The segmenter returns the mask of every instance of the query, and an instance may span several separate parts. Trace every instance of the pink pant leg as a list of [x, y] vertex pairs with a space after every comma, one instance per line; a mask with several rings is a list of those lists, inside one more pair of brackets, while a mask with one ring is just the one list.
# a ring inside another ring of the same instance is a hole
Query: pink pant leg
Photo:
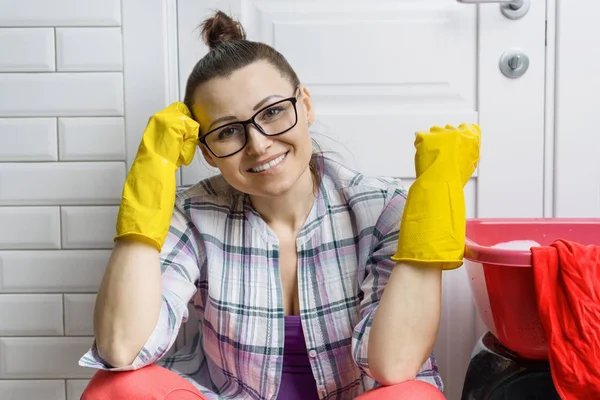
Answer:
[[356, 398], [356, 400], [446, 400], [446, 397], [437, 388], [430, 384], [419, 380], [411, 380], [395, 385], [376, 388], [365, 393]]
[[173, 372], [156, 365], [151, 365], [134, 371], [119, 372], [99, 371], [95, 373], [82, 395], [81, 400], [205, 400], [205, 398], [192, 384]]

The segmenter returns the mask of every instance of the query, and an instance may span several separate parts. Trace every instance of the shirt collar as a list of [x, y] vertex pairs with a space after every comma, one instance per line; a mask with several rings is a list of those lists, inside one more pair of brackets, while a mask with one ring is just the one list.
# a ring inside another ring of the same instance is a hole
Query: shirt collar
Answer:
[[[297, 236], [296, 243], [298, 247], [306, 243], [312, 237], [327, 213], [328, 196], [326, 188], [322, 180], [315, 196], [315, 200], [307, 217]], [[259, 233], [267, 242], [277, 245], [279, 241], [276, 235], [252, 205], [249, 195], [244, 194], [243, 206], [246, 219], [255, 231]]]

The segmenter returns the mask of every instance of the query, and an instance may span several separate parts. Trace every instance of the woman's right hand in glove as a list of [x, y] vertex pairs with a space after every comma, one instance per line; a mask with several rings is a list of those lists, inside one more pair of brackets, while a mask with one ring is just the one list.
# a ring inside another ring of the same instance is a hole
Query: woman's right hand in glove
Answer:
[[199, 124], [191, 118], [191, 114], [186, 105], [180, 102], [175, 102], [151, 117], [144, 132], [134, 161], [125, 181], [117, 220], [115, 241], [121, 239], [140, 241], [152, 246], [160, 252], [168, 231], [175, 203], [176, 183], [176, 171], [182, 165], [189, 165], [193, 159], [198, 142]]

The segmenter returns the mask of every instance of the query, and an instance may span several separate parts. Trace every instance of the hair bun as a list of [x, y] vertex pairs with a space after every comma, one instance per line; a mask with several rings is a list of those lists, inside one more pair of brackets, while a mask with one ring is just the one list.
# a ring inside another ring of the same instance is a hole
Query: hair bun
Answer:
[[246, 37], [243, 27], [240, 23], [221, 11], [217, 11], [214, 16], [205, 20], [201, 26], [202, 28], [202, 36], [203, 40], [211, 50], [215, 48], [220, 44], [229, 41], [240, 40], [244, 40]]

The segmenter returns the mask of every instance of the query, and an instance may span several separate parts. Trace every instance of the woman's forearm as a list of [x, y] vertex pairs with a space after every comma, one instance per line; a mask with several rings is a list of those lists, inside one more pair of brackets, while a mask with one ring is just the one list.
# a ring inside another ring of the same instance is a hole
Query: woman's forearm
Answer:
[[94, 313], [94, 330], [99, 356], [114, 367], [128, 366], [135, 358], [146, 342], [153, 331], [159, 317], [161, 305], [161, 277], [159, 253], [155, 248], [139, 242], [118, 240], [113, 250], [97, 296]]
[[368, 349], [369, 368], [374, 379], [384, 385], [391, 385], [410, 379], [414, 379], [419, 369], [431, 353], [436, 340], [441, 312], [441, 290], [442, 270], [433, 266], [416, 266], [405, 264], [397, 264], [392, 272], [374, 316], [369, 338]]

